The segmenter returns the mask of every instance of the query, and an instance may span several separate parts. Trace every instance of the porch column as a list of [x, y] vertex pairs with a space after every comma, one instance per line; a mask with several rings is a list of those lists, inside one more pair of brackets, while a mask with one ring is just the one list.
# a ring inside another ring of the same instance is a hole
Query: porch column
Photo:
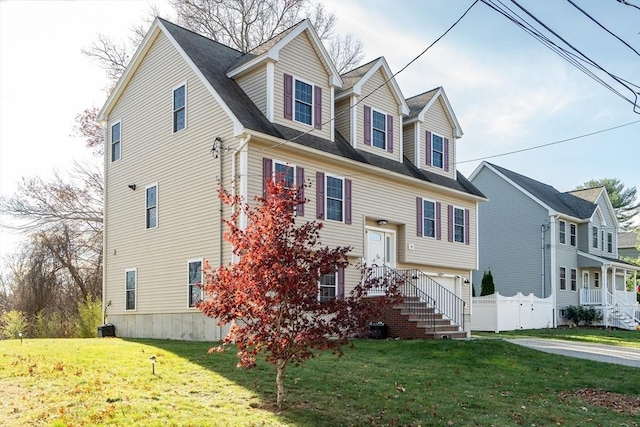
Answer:
[[607, 286], [607, 267], [603, 264], [601, 267], [601, 295], [602, 301], [601, 301], [603, 309], [603, 318], [605, 327], [608, 327], [608, 319], [607, 296], [607, 291], [608, 293]]

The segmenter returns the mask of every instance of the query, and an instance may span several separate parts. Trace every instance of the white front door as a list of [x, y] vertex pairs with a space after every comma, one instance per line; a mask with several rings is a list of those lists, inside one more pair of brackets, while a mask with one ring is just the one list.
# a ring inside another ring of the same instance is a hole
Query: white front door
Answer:
[[584, 271], [583, 273], [582, 282], [582, 288], [585, 289], [589, 289], [589, 273], [588, 271]]
[[385, 266], [395, 268], [395, 232], [387, 230], [375, 229], [367, 229], [366, 232], [367, 250], [366, 257], [366, 265], [370, 267], [378, 266], [376, 267]]

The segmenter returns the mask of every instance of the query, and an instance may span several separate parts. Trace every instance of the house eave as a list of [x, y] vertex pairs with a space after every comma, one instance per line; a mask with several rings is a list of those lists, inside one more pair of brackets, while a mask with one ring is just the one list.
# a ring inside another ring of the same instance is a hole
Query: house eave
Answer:
[[[377, 174], [384, 170], [386, 175], [397, 181], [407, 183], [414, 183], [431, 188], [435, 190], [460, 197], [473, 202], [481, 202], [488, 201], [487, 198], [464, 192], [433, 183], [408, 176], [386, 169], [365, 163], [360, 162], [313, 148], [298, 144], [294, 147], [297, 152], [302, 151], [324, 159], [328, 158], [334, 161], [345, 163], [353, 167]], [[250, 129], [246, 129], [245, 134], [266, 142], [275, 143], [284, 148], [288, 143], [286, 140]]]

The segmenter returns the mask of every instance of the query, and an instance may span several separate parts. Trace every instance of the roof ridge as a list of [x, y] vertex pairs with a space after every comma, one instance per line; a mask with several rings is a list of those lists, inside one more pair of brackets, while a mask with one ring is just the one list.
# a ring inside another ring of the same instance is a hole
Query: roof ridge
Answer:
[[243, 52], [233, 47], [212, 39], [212, 38], [206, 36], [198, 33], [181, 25], [175, 23], [159, 16], [158, 15], [157, 19], [164, 22], [179, 28], [183, 30], [191, 33], [197, 36], [224, 47], [238, 52], [241, 56], [245, 55]]
[[361, 69], [383, 58], [383, 56], [380, 56], [376, 58], [351, 70], [348, 71], [340, 75], [342, 77], [354, 72], [357, 70]]
[[431, 92], [436, 91], [443, 88], [442, 86], [438, 86], [438, 87], [428, 90], [416, 95], [406, 98], [406, 101], [413, 99]]
[[286, 32], [291, 30], [299, 25], [303, 22], [308, 20], [308, 18], [305, 18], [301, 20], [283, 30], [256, 46], [251, 49], [242, 55], [244, 55], [249, 54], [254, 51], [273, 40], [274, 39], [280, 36]]

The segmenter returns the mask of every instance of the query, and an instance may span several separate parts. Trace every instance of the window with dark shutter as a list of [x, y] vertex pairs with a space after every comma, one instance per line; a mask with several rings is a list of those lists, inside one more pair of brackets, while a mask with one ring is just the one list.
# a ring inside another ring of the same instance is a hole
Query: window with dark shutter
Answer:
[[394, 143], [393, 122], [393, 116], [389, 115], [387, 115], [387, 151], [391, 153], [393, 153], [394, 149]]
[[314, 125], [315, 129], [322, 130], [322, 88], [314, 85]]
[[324, 203], [325, 199], [324, 195], [325, 177], [323, 172], [316, 172], [316, 215], [317, 219], [324, 219], [324, 209], [325, 211]]
[[284, 76], [284, 115], [285, 119], [293, 119], [293, 76], [286, 74]]
[[371, 109], [370, 107], [365, 105], [364, 108], [364, 141], [365, 145], [371, 145]]

